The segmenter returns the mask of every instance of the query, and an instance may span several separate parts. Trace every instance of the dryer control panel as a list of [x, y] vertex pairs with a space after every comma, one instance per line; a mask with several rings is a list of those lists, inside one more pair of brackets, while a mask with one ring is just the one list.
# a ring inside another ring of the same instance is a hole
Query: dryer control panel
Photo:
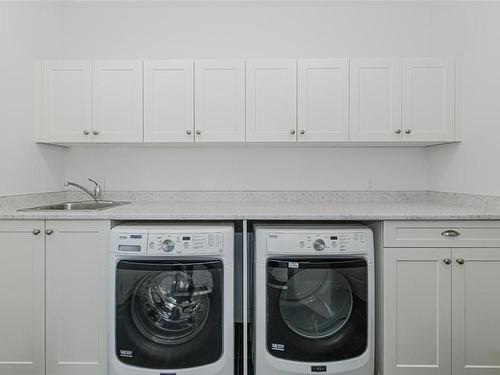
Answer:
[[219, 253], [223, 252], [224, 246], [224, 236], [222, 232], [196, 233], [158, 233], [150, 232], [148, 238], [148, 247], [147, 252], [150, 254], [159, 254], [163, 255], [174, 254], [196, 254]]
[[288, 233], [272, 232], [267, 234], [267, 251], [275, 253], [299, 253], [303, 254], [308, 253], [358, 253], [367, 251], [367, 242], [366, 233], [362, 232], [341, 232], [319, 233]]

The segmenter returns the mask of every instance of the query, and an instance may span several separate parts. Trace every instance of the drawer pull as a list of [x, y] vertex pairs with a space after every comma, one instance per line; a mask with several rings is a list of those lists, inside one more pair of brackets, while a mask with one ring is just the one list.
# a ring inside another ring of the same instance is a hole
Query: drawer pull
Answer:
[[446, 230], [441, 233], [442, 236], [447, 237], [456, 237], [460, 236], [460, 233], [458, 231], [454, 230]]

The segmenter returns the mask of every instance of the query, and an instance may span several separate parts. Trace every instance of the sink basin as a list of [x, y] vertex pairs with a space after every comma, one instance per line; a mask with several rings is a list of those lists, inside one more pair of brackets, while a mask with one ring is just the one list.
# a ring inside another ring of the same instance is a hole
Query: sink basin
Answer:
[[79, 202], [66, 202], [43, 206], [34, 207], [30, 208], [20, 209], [17, 211], [98, 211], [115, 207], [128, 204], [131, 202], [100, 201], [81, 201]]

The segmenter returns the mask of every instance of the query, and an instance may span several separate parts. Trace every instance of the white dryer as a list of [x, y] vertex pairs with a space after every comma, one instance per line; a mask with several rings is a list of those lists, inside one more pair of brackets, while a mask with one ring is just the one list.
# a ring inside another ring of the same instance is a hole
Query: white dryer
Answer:
[[113, 229], [110, 259], [109, 322], [109, 375], [198, 375], [233, 374], [234, 359], [233, 278], [234, 227], [230, 224], [156, 224], [119, 225]]
[[255, 343], [254, 348], [256, 375], [320, 374], [351, 375], [374, 375], [374, 264], [373, 235], [370, 229], [364, 226], [306, 225], [255, 225]]

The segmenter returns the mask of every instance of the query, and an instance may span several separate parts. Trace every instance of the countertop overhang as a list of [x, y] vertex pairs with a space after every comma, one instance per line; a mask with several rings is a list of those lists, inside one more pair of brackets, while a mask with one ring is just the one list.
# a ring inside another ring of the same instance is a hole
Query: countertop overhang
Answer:
[[231, 220], [316, 220], [349, 221], [419, 220], [500, 220], [500, 209], [459, 205], [446, 203], [423, 201], [308, 201], [301, 200], [295, 201], [224, 201], [137, 201], [127, 205], [96, 212], [20, 212], [15, 210], [20, 207], [0, 210], [0, 219], [61, 220], [67, 219], [76, 220]]

